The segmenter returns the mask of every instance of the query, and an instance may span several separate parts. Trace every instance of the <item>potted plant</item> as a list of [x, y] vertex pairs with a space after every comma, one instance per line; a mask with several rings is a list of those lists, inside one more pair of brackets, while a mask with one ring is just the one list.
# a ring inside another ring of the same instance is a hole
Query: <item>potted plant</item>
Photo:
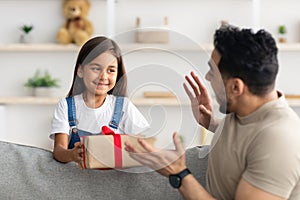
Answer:
[[40, 70], [36, 70], [36, 71], [33, 77], [29, 78], [25, 84], [26, 87], [32, 88], [33, 96], [51, 96], [52, 91], [50, 90], [54, 87], [59, 87], [59, 83], [58, 85], [59, 79], [53, 78], [52, 77], [48, 71], [46, 71], [42, 74]]
[[287, 42], [286, 37], [287, 30], [285, 25], [281, 25], [278, 27], [279, 41], [281, 43], [286, 43]]
[[30, 37], [30, 33], [33, 29], [33, 25], [24, 25], [20, 27], [21, 32], [22, 32], [20, 36], [20, 43], [29, 43], [31, 39]]

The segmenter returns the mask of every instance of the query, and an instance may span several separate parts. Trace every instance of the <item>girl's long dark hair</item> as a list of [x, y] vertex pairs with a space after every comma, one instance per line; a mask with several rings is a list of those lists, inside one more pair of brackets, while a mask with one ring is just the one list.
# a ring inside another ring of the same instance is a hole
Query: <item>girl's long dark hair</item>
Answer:
[[82, 67], [90, 62], [94, 59], [101, 54], [105, 52], [109, 52], [116, 57], [118, 65], [118, 71], [117, 75], [116, 84], [107, 94], [113, 94], [117, 96], [127, 96], [127, 79], [124, 64], [119, 46], [112, 40], [103, 36], [102, 36], [92, 38], [88, 41], [82, 46], [78, 55], [74, 71], [72, 85], [69, 92], [68, 91], [67, 97], [74, 96], [80, 94], [85, 90], [85, 86], [82, 79], [77, 74], [78, 69], [81, 65]]

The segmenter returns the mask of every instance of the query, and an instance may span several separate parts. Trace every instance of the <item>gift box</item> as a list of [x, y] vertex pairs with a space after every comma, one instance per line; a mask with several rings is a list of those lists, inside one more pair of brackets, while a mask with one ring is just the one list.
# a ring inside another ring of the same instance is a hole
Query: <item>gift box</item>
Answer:
[[[137, 142], [140, 137], [123, 134], [116, 134], [111, 131], [110, 133], [106, 133], [102, 135], [85, 136], [80, 138], [81, 140], [83, 152], [82, 155], [83, 159], [82, 164], [83, 168], [87, 169], [91, 169], [118, 168], [118, 169], [123, 168], [128, 168], [132, 167], [143, 166], [141, 164], [130, 157], [128, 152], [124, 149], [125, 147], [125, 142], [127, 141], [138, 148], [141, 148], [141, 145]], [[152, 145], [154, 144], [155, 138], [142, 138]]]

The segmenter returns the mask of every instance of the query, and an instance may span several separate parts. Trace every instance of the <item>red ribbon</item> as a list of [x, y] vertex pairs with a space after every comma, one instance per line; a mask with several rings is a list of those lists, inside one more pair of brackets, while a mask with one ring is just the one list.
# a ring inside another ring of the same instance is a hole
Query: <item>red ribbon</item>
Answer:
[[[86, 169], [87, 169], [85, 155], [85, 147], [83, 143], [81, 147], [82, 147], [82, 152], [83, 164], [83, 168]], [[84, 139], [85, 137], [86, 136], [81, 137]]]
[[113, 135], [114, 143], [114, 148], [115, 164], [115, 168], [122, 168], [122, 148], [121, 135], [119, 134], [117, 134], [112, 130], [106, 126], [103, 126], [102, 129], [102, 134], [105, 135]]

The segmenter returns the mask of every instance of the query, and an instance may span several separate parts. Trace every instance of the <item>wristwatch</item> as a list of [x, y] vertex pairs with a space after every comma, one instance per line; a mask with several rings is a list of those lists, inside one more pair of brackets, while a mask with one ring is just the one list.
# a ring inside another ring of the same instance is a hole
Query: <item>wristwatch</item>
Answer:
[[182, 180], [183, 178], [189, 174], [191, 174], [191, 171], [187, 168], [185, 169], [179, 173], [174, 175], [170, 175], [169, 177], [169, 181], [172, 187], [175, 188], [179, 188], [181, 186]]

